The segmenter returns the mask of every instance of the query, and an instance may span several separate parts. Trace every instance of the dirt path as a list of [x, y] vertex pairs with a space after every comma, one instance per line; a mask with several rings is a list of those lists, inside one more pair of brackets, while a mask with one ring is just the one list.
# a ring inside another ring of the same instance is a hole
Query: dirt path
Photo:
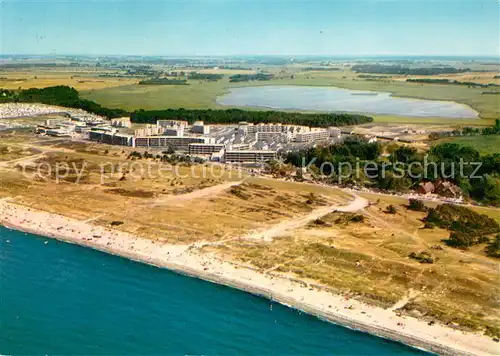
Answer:
[[368, 204], [369, 201], [356, 195], [354, 195], [354, 200], [347, 205], [341, 206], [336, 205], [323, 207], [316, 209], [307, 215], [303, 217], [296, 218], [284, 221], [268, 229], [249, 234], [244, 237], [250, 239], [258, 239], [266, 241], [272, 241], [273, 238], [285, 234], [287, 231], [294, 230], [301, 227], [334, 211], [347, 212], [355, 212], [364, 209]]
[[169, 196], [161, 198], [151, 203], [151, 206], [159, 206], [167, 204], [172, 204], [179, 203], [196, 199], [204, 198], [214, 196], [236, 185], [240, 185], [244, 181], [237, 181], [233, 182], [229, 182], [194, 191], [189, 193]]

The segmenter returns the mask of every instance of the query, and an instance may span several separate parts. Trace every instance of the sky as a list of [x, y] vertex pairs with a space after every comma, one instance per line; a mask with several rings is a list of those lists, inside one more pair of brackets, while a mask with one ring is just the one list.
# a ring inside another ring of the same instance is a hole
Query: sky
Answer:
[[430, 55], [499, 56], [500, 17], [500, 0], [313, 0], [309, 1], [285, 0], [123, 0], [119, 1], [101, 0], [0, 0], [0, 54], [7, 54], [154, 55], [172, 56], [189, 55], [331, 55], [341, 56], [354, 55]]

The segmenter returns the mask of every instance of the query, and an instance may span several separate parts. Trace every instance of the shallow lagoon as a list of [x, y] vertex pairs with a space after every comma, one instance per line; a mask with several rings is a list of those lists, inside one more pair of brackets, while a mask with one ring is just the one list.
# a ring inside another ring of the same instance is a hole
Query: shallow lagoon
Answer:
[[226, 106], [240, 106], [261, 107], [286, 110], [298, 110], [363, 113], [396, 115], [401, 116], [432, 117], [459, 118], [475, 118], [479, 115], [475, 110], [465, 105], [450, 101], [438, 101], [392, 97], [390, 93], [369, 91], [359, 91], [330, 87], [282, 86], [258, 86], [252, 87], [234, 88], [227, 94], [217, 98], [217, 103]]

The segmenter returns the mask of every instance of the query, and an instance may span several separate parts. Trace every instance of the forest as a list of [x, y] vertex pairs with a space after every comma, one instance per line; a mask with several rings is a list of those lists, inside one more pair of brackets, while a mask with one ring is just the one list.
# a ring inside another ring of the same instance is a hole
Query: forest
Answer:
[[196, 121], [203, 121], [207, 124], [232, 124], [244, 121], [251, 123], [276, 123], [302, 125], [316, 127], [340, 126], [362, 124], [372, 122], [372, 118], [364, 115], [344, 114], [327, 113], [321, 114], [313, 114], [297, 113], [274, 111], [247, 111], [238, 109], [216, 110], [207, 109], [203, 110], [175, 109], [168, 109], [166, 110], [151, 110], [147, 111], [143, 110], [134, 111], [131, 115], [131, 121], [135, 123], [147, 123], [154, 124], [157, 120], [164, 119], [179, 119], [186, 120], [192, 123]]
[[[417, 189], [421, 183], [447, 181], [457, 186], [464, 196], [485, 204], [500, 207], [500, 154], [496, 153], [481, 156], [478, 151], [471, 147], [453, 143], [445, 143], [434, 146], [427, 152], [421, 152], [412, 147], [406, 146], [400, 146], [392, 150], [387, 158], [382, 156], [383, 148], [380, 143], [369, 143], [363, 139], [350, 137], [341, 144], [319, 147], [288, 153], [285, 158], [286, 162], [298, 167], [303, 166], [303, 162], [313, 162], [311, 169], [313, 173], [322, 174], [335, 183], [341, 181], [342, 185], [352, 185], [363, 186], [388, 192], [397, 192], [402, 193]], [[353, 172], [349, 175], [344, 171], [346, 162], [355, 168], [357, 163], [361, 169]], [[364, 170], [365, 164], [370, 166], [370, 176]], [[343, 180], [338, 179], [345, 176]]]

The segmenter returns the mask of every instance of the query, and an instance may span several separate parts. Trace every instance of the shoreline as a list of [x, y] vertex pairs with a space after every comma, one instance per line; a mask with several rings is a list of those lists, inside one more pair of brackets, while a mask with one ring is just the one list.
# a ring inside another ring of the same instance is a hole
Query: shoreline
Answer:
[[192, 251], [200, 245], [173, 245], [147, 239], [116, 230], [108, 229], [85, 222], [7, 202], [0, 200], [0, 225], [13, 229], [91, 248], [106, 253], [167, 269], [176, 273], [241, 290], [296, 309], [341, 326], [405, 344], [419, 349], [444, 355], [494, 355], [499, 351], [499, 345], [486, 336], [472, 333], [467, 333], [437, 324], [430, 326], [424, 321], [407, 316], [398, 316], [391, 310], [365, 304], [361, 302], [316, 286], [274, 274], [264, 274], [251, 269], [220, 260], [214, 254]]

